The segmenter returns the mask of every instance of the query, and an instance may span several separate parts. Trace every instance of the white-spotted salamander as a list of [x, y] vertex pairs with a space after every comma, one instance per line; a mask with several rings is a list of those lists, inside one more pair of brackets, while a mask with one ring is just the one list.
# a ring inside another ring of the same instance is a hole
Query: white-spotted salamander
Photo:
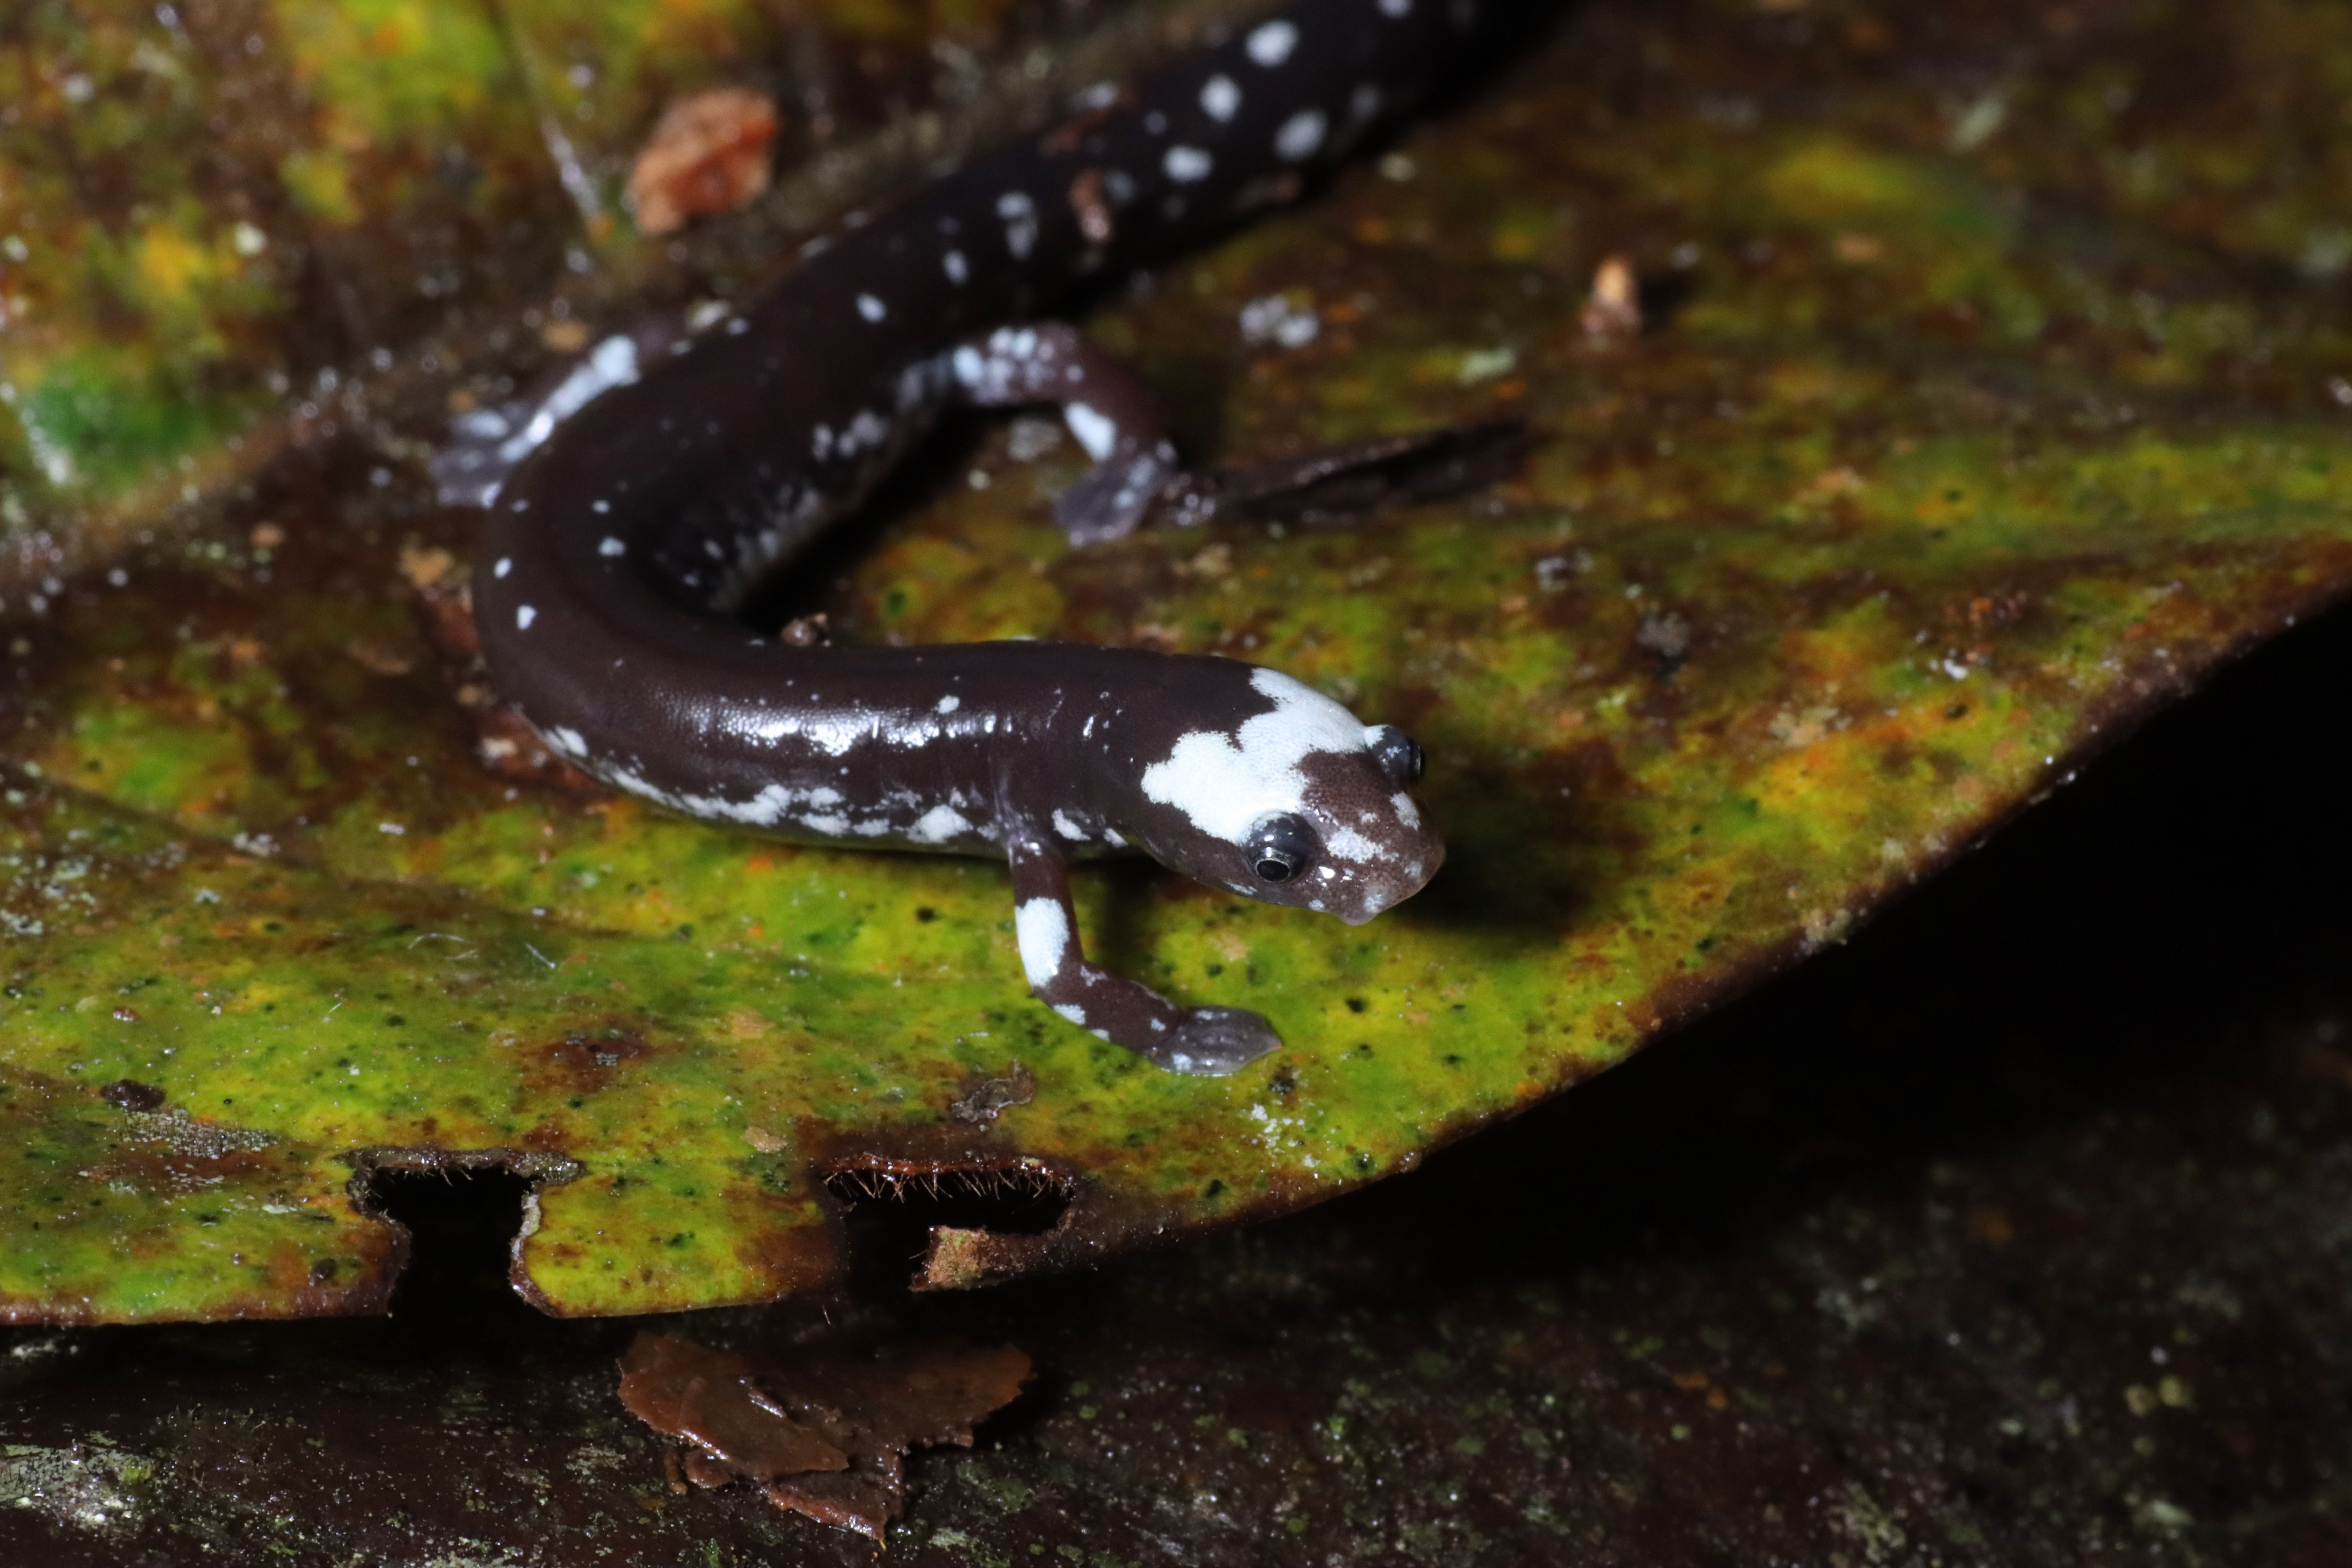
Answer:
[[791, 646], [727, 618], [749, 589], [865, 494], [950, 404], [1055, 403], [1097, 466], [1057, 508], [1074, 539], [1123, 534], [1180, 479], [1140, 388], [1066, 326], [1018, 324], [1088, 280], [1163, 258], [1258, 209], [1290, 200], [1461, 58], [1479, 17], [1469, 0], [1306, 0], [1131, 91], [1097, 89], [1060, 127], [972, 163], [880, 216], [814, 243], [781, 282], [745, 308], [671, 345], [610, 339], [505, 442], [512, 473], [490, 478], [473, 596], [494, 685], [560, 753], [614, 785], [687, 815], [798, 839], [1007, 857], [1020, 954], [1033, 992], [1072, 1022], [1177, 1072], [1227, 1073], [1279, 1044], [1265, 1019], [1240, 1009], [1181, 1006], [1084, 958], [1072, 913], [1066, 864], [1075, 856], [1137, 849], [1206, 884], [1360, 922], [1420, 889], [1439, 867], [1443, 845], [1407, 793], [1423, 768], [1415, 743], [1274, 670], [1214, 658], [1027, 641], [922, 647]]

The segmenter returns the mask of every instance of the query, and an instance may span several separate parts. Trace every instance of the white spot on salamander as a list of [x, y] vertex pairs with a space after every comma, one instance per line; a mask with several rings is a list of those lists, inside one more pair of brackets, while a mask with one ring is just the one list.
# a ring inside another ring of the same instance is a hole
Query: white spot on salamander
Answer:
[[495, 578], [502, 580], [507, 577], [511, 570], [512, 564], [510, 558], [501, 557], [493, 565], [493, 574]]
[[1115, 422], [1087, 404], [1075, 402], [1065, 406], [1064, 418], [1072, 433], [1095, 461], [1100, 462], [1109, 457], [1117, 446], [1118, 427]]
[[516, 615], [516, 624], [519, 630], [528, 630], [535, 620], [537, 613], [533, 605], [524, 605], [518, 607]]
[[1298, 162], [1311, 158], [1321, 147], [1328, 126], [1327, 117], [1320, 110], [1309, 109], [1298, 112], [1290, 117], [1277, 132], [1275, 143], [1277, 153], [1286, 160]]
[[1051, 821], [1055, 832], [1064, 838], [1075, 843], [1086, 842], [1090, 837], [1082, 826], [1070, 817], [1060, 808], [1056, 807], [1051, 814]]
[[1391, 796], [1391, 804], [1397, 818], [1408, 829], [1418, 828], [1421, 821], [1416, 805], [1408, 795], [1400, 792]]
[[1351, 827], [1340, 826], [1325, 832], [1322, 846], [1327, 853], [1340, 859], [1357, 863], [1396, 858], [1393, 852]]
[[1053, 1010], [1071, 1023], [1082, 1027], [1087, 1026], [1087, 1016], [1082, 1006], [1075, 1004], [1061, 1004], [1054, 1005]]
[[1016, 936], [1025, 974], [1033, 987], [1042, 987], [1049, 983], [1062, 969], [1071, 936], [1067, 915], [1060, 900], [1041, 895], [1020, 903], [1016, 910]]
[[1379, 8], [1384, 16], [1393, 19], [1401, 19], [1410, 15], [1414, 0], [1379, 0]]
[[997, 214], [1004, 224], [1007, 247], [1015, 259], [1026, 259], [1034, 247], [1039, 230], [1034, 202], [1026, 193], [1012, 191], [1000, 195], [996, 207]]
[[909, 842], [919, 844], [939, 844], [972, 831], [973, 824], [952, 805], [942, 803], [934, 806], [908, 828], [906, 836]]
[[1250, 58], [1262, 68], [1271, 68], [1279, 67], [1290, 58], [1299, 40], [1298, 27], [1287, 20], [1277, 19], [1263, 24], [1249, 35], [1245, 46]]
[[578, 731], [565, 726], [554, 726], [544, 731], [545, 738], [553, 748], [570, 756], [583, 757], [587, 750], [584, 739]]
[[887, 310], [879, 299], [871, 294], [860, 293], [856, 298], [856, 307], [861, 317], [870, 323], [878, 323], [887, 318]]
[[635, 382], [640, 373], [635, 342], [623, 333], [605, 338], [580, 361], [537, 408], [521, 430], [500, 445], [498, 455], [509, 465], [516, 464], [547, 440], [558, 425], [606, 391]]
[[1239, 846], [1258, 819], [1270, 812], [1299, 810], [1307, 784], [1299, 764], [1311, 753], [1351, 753], [1363, 750], [1363, 725], [1342, 706], [1279, 671], [1253, 669], [1251, 685], [1276, 703], [1274, 710], [1250, 718], [1230, 733], [1213, 730], [1191, 731], [1179, 738], [1165, 759], [1144, 770], [1140, 783], [1146, 797], [1181, 811], [1199, 831]]
[[961, 287], [969, 280], [969, 267], [965, 256], [959, 250], [948, 250], [942, 258], [942, 267], [947, 277], [951, 283]]
[[620, 538], [614, 536], [606, 536], [601, 542], [599, 547], [599, 555], [609, 558], [623, 556], [625, 552], [625, 545]]
[[1202, 149], [1180, 144], [1170, 148], [1163, 159], [1163, 169], [1169, 178], [1180, 184], [1196, 183], [1206, 178], [1213, 171], [1213, 162], [1210, 154]]
[[1242, 99], [1239, 88], [1229, 77], [1220, 74], [1210, 79], [1202, 89], [1200, 101], [1202, 110], [1213, 120], [1221, 123], [1229, 122], [1239, 110]]
[[961, 707], [961, 698], [953, 694], [941, 697], [935, 706], [935, 711], [942, 715], [953, 713]]

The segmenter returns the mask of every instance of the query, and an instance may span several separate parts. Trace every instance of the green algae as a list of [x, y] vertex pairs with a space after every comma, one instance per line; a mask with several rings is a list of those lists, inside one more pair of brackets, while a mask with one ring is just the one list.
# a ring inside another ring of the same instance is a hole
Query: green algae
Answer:
[[[2352, 584], [2352, 454], [2329, 377], [2347, 342], [2336, 299], [2116, 202], [2073, 150], [2025, 133], [2074, 98], [2021, 89], [1973, 147], [1865, 75], [1828, 116], [1793, 89], [1801, 62], [1768, 55], [1724, 76], [1752, 105], [1737, 116], [1675, 98], [1594, 136], [1609, 98], [1559, 58], [1520, 71], [1314, 205], [1172, 268], [1093, 327], [1165, 388], [1194, 447], [1240, 462], [1325, 440], [1515, 411], [1538, 432], [1525, 471], [1486, 492], [1331, 528], [1167, 530], [1076, 552], [1042, 522], [1076, 456], [1034, 433], [955, 447], [886, 515], [823, 604], [841, 637], [904, 642], [1034, 635], [1221, 653], [1277, 666], [1419, 737], [1435, 759], [1423, 800], [1449, 834], [1448, 869], [1424, 895], [1358, 931], [1127, 867], [1088, 868], [1076, 890], [1089, 951], [1186, 1000], [1266, 1013], [1286, 1048], [1228, 1081], [1171, 1078], [1066, 1026], [1024, 996], [1001, 868], [782, 847], [494, 774], [480, 766], [463, 660], [435, 651], [416, 562], [466, 548], [467, 519], [425, 506], [415, 467], [230, 514], [206, 548], [137, 558], [121, 584], [84, 581], [28, 623], [1, 727], [14, 759], [1, 1038], [27, 1147], [53, 1147], [41, 1183], [0, 1187], [0, 1311], [30, 1321], [359, 1309], [394, 1252], [350, 1194], [368, 1159], [463, 1154], [530, 1168], [541, 1183], [517, 1277], [551, 1311], [614, 1313], [765, 1299], [842, 1277], [841, 1170], [1039, 1170], [1068, 1196], [1062, 1224], [937, 1264], [937, 1284], [1076, 1262], [1143, 1237], [1288, 1209], [1415, 1163], [1433, 1147], [1618, 1060], [1664, 1026], [1853, 928], [2218, 662]], [[170, 1182], [118, 1182], [103, 1223], [74, 1209], [73, 1182], [137, 1140], [98, 1090], [130, 1079], [200, 1124], [268, 1136], [269, 1168], [205, 1190], [255, 1198], [232, 1253], [285, 1258], [280, 1228], [341, 1295], [289, 1294], [288, 1263], [225, 1268]], [[1579, 322], [1591, 269], [1611, 250], [1631, 253], [1659, 297], [1641, 338], [1595, 339]], [[1250, 342], [1242, 309], [1275, 296], [1315, 323], [1306, 342]], [[958, 1114], [974, 1083], [1027, 1077], [1036, 1091], [987, 1118]], [[634, 12], [562, 34], [575, 54]]]

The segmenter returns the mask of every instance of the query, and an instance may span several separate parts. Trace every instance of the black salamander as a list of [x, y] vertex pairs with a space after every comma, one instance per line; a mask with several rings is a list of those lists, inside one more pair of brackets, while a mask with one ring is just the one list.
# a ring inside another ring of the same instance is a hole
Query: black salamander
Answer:
[[1031, 641], [919, 647], [792, 646], [728, 618], [750, 588], [851, 507], [949, 405], [1055, 403], [1097, 465], [1056, 509], [1075, 540], [1123, 534], [1184, 480], [1140, 388], [1066, 325], [1020, 323], [1085, 282], [1164, 257], [1301, 191], [1464, 55], [1479, 8], [1462, 0], [1306, 0], [1131, 91], [1098, 88], [1061, 127], [974, 163], [880, 216], [813, 243], [782, 282], [741, 310], [672, 344], [610, 339], [517, 429], [492, 416], [476, 437], [501, 437], [511, 473], [474, 479], [488, 508], [473, 585], [482, 647], [497, 688], [560, 753], [617, 787], [691, 816], [801, 840], [1005, 857], [1011, 866], [1019, 951], [1033, 992], [1073, 1023], [1177, 1072], [1227, 1073], [1279, 1044], [1265, 1019], [1240, 1009], [1181, 1006], [1085, 959], [1073, 919], [1066, 868], [1073, 857], [1137, 850], [1209, 885], [1360, 923], [1421, 889], [1440, 866], [1442, 843], [1407, 793], [1423, 770], [1418, 747], [1277, 671], [1219, 658]]

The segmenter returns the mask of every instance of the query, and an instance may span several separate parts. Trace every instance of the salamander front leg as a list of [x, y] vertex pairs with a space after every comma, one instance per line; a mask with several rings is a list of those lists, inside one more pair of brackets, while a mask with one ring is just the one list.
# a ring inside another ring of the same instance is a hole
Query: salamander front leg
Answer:
[[1123, 365], [1066, 324], [1047, 323], [999, 330], [958, 349], [950, 358], [957, 384], [965, 400], [983, 407], [1046, 403], [1060, 405], [1066, 425], [1097, 464], [1093, 470], [1056, 502], [1056, 520], [1076, 544], [1118, 538], [1132, 531], [1181, 472], [1175, 449], [1165, 437], [1149, 392]]
[[1213, 1006], [1184, 1010], [1138, 982], [1087, 963], [1082, 952], [1076, 930], [1065, 858], [1044, 836], [1017, 831], [1008, 836], [1019, 949], [1032, 993], [1072, 1022], [1171, 1071], [1210, 1076], [1228, 1074], [1276, 1048], [1281, 1043], [1265, 1019], [1251, 1011]]

